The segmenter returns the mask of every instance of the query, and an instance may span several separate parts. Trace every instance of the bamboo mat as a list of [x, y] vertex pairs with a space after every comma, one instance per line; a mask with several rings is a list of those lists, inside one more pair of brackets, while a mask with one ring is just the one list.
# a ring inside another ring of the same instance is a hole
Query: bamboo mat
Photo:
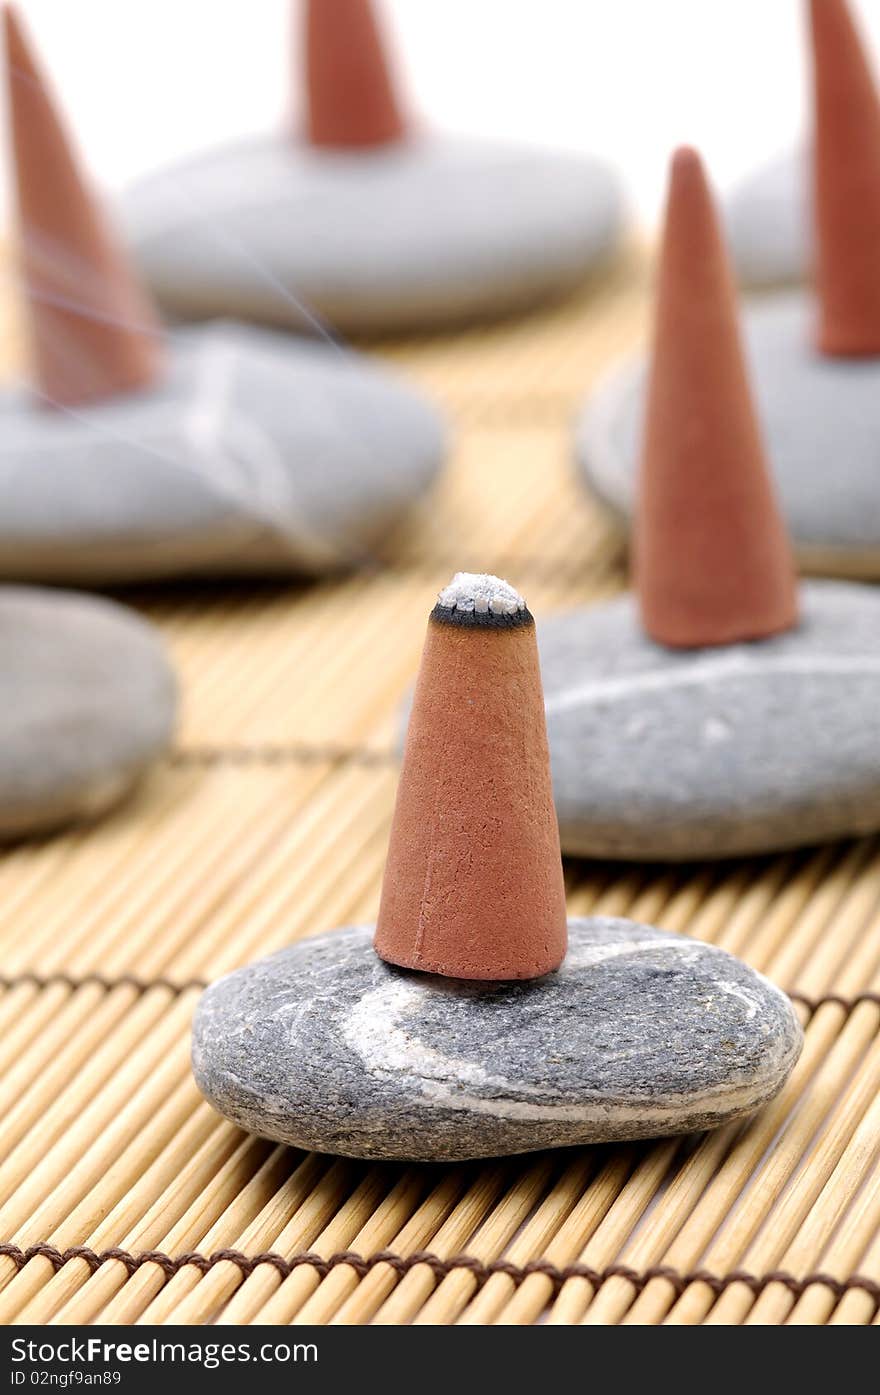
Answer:
[[0, 1322], [79, 1322], [872, 1324], [880, 1296], [880, 839], [745, 863], [664, 869], [579, 863], [567, 866], [571, 911], [628, 914], [732, 949], [793, 993], [806, 1028], [806, 1050], [783, 1095], [751, 1122], [702, 1137], [625, 1147], [576, 1150], [460, 1167], [376, 1166], [297, 1152], [240, 1134], [200, 1100], [188, 1069], [188, 1025], [200, 982], [312, 932], [374, 916], [396, 779], [393, 751], [395, 709], [415, 670], [429, 608], [454, 569], [497, 570], [523, 591], [536, 615], [611, 593], [625, 581], [617, 543], [575, 483], [570, 463], [570, 423], [577, 401], [609, 359], [642, 333], [646, 296], [642, 261], [631, 257], [573, 302], [536, 316], [470, 333], [382, 345], [379, 351], [440, 400], [456, 433], [449, 470], [431, 498], [385, 547], [384, 566], [308, 588], [285, 583], [143, 591], [129, 597], [163, 629], [183, 678], [184, 706], [177, 750], [122, 809], [96, 826], [7, 850], [0, 858], [0, 959], [3, 1006], [0, 1074]]

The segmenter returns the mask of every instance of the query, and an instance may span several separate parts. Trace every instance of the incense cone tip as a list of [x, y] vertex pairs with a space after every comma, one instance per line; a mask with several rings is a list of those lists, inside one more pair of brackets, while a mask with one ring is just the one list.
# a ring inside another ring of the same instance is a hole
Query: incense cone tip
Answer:
[[522, 596], [507, 582], [495, 575], [460, 572], [455, 574], [450, 584], [441, 591], [431, 615], [432, 621], [454, 625], [491, 628], [496, 627], [509, 628], [533, 623], [533, 619]]
[[27, 68], [31, 66], [29, 46], [25, 36], [25, 26], [20, 12], [17, 6], [5, 0], [2, 4], [3, 25], [7, 64], [12, 71], [24, 63]]
[[90, 185], [16, 6], [6, 3], [3, 8], [13, 170], [17, 196], [18, 248], [22, 282], [29, 310], [28, 321], [34, 377], [41, 399], [48, 405], [82, 405], [150, 386], [162, 371], [161, 331], [155, 312], [132, 269], [126, 253]]
[[703, 162], [698, 150], [693, 146], [684, 144], [679, 146], [674, 150], [671, 161], [671, 170], [673, 175], [678, 174], [698, 171], [703, 172]]
[[407, 124], [396, 91], [393, 73], [386, 53], [381, 24], [371, 0], [308, 0], [306, 7], [306, 29], [305, 50], [307, 98], [307, 138], [313, 146], [352, 149], [380, 146], [402, 140], [407, 134]]

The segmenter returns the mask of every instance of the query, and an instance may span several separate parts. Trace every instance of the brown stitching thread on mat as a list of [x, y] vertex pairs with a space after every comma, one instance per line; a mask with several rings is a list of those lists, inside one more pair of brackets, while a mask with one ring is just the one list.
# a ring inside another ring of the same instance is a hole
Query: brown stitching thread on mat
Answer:
[[814, 997], [795, 991], [787, 994], [793, 1003], [802, 1005], [812, 1014], [822, 1006], [833, 1004], [841, 1007], [845, 1012], [850, 1013], [857, 1007], [865, 1003], [870, 1003], [880, 1007], [880, 993], [866, 990], [849, 997], [831, 992]]
[[82, 1259], [93, 1273], [107, 1261], [120, 1261], [130, 1275], [146, 1264], [157, 1264], [169, 1279], [183, 1267], [194, 1267], [204, 1274], [220, 1263], [233, 1263], [246, 1278], [262, 1265], [272, 1265], [284, 1279], [304, 1265], [314, 1269], [322, 1278], [341, 1265], [349, 1266], [362, 1278], [379, 1264], [387, 1264], [400, 1276], [421, 1265], [427, 1266], [438, 1281], [457, 1271], [467, 1270], [482, 1284], [497, 1273], [505, 1275], [518, 1285], [535, 1273], [550, 1279], [555, 1292], [571, 1278], [586, 1278], [596, 1289], [615, 1276], [626, 1279], [640, 1293], [652, 1280], [666, 1279], [680, 1296], [692, 1283], [705, 1283], [717, 1296], [736, 1284], [744, 1284], [756, 1297], [772, 1284], [780, 1284], [798, 1298], [812, 1285], [826, 1286], [838, 1298], [855, 1289], [862, 1290], [880, 1305], [880, 1283], [858, 1273], [843, 1280], [818, 1271], [801, 1278], [781, 1270], [758, 1276], [744, 1271], [733, 1271], [725, 1275], [715, 1275], [702, 1270], [682, 1273], [661, 1264], [639, 1271], [622, 1264], [612, 1264], [600, 1270], [576, 1263], [561, 1268], [539, 1258], [520, 1266], [501, 1260], [486, 1263], [466, 1254], [447, 1259], [420, 1250], [404, 1257], [384, 1250], [366, 1258], [352, 1251], [339, 1252], [326, 1259], [309, 1252], [286, 1259], [281, 1255], [269, 1252], [249, 1255], [234, 1249], [219, 1250], [209, 1255], [189, 1252], [173, 1257], [156, 1250], [136, 1254], [116, 1247], [97, 1252], [83, 1245], [61, 1250], [46, 1243], [23, 1248], [10, 1244], [0, 1244], [0, 1257], [9, 1258], [21, 1270], [32, 1258], [45, 1257], [56, 1271], [73, 1260]]
[[[451, 575], [469, 562], [500, 575], [507, 573], [537, 582], [568, 582], [579, 585], [592, 580], [614, 577], [623, 585], [627, 582], [622, 562], [626, 551], [626, 536], [609, 523], [603, 540], [610, 548], [608, 555], [593, 556], [588, 552], [573, 558], [527, 555], [505, 552], [493, 554], [484, 546], [469, 547], [470, 556], [430, 553], [407, 557], [390, 554], [360, 558], [360, 574], [365, 581], [377, 576], [424, 579], [427, 586], [433, 585], [441, 574]], [[185, 591], [186, 596], [197, 597], [202, 614], [210, 617], [214, 608], [223, 609], [240, 601], [253, 602], [253, 589], [225, 587], [220, 591], [193, 583]], [[155, 594], [149, 589], [126, 591], [127, 599], [136, 606], [143, 606], [161, 619], [177, 614], [176, 604], [166, 602], [157, 605]], [[267, 592], [274, 598], [302, 591], [303, 587], [295, 582], [267, 586]]]
[[356, 763], [368, 767], [382, 767], [395, 764], [398, 758], [395, 752], [326, 744], [313, 746], [303, 743], [278, 744], [270, 743], [259, 743], [251, 745], [231, 746], [211, 746], [180, 748], [171, 752], [167, 760], [175, 768], [188, 767], [212, 768], [221, 765], [244, 766], [248, 765], [277, 766], [292, 763], [315, 764], [325, 763], [330, 764]]
[[[132, 974], [124, 974], [113, 978], [94, 972], [78, 975], [56, 972], [42, 975], [33, 970], [10, 976], [0, 974], [0, 990], [11, 990], [19, 986], [29, 985], [44, 989], [57, 984], [75, 990], [90, 985], [96, 985], [109, 992], [121, 986], [132, 987], [141, 995], [155, 988], [167, 990], [175, 994], [181, 994], [194, 989], [203, 990], [209, 986], [208, 981], [194, 978], [178, 982], [166, 978], [144, 979]], [[814, 997], [795, 991], [787, 993], [791, 1001], [802, 1006], [812, 1015], [821, 1007], [831, 1004], [839, 1006], [847, 1015], [866, 1002], [880, 1007], [880, 992], [866, 990], [848, 997], [831, 992]]]
[[[626, 552], [626, 537], [609, 523], [605, 540], [612, 545], [614, 550], [608, 557], [579, 556], [574, 559], [541, 557], [501, 553], [493, 556], [484, 550], [479, 559], [481, 565], [491, 569], [498, 575], [510, 574], [538, 582], [564, 581], [578, 584], [590, 578], [614, 576], [625, 582], [625, 574], [620, 563]], [[439, 554], [397, 559], [392, 556], [380, 562], [382, 569], [400, 576], [422, 576], [434, 578], [438, 572], [461, 570], [463, 563], [462, 555], [449, 557]]]
[[448, 403], [448, 408], [458, 426], [481, 430], [544, 429], [558, 427], [567, 430], [580, 404], [576, 395], [568, 392], [530, 392], [510, 400], [495, 398], [463, 397], [459, 399], [452, 398]]
[[193, 979], [176, 982], [166, 978], [143, 979], [131, 974], [124, 974], [111, 978], [95, 972], [91, 972], [76, 976], [62, 972], [53, 972], [44, 976], [31, 970], [12, 976], [0, 975], [0, 989], [11, 990], [19, 986], [30, 985], [42, 990], [55, 985], [65, 986], [74, 991], [87, 986], [97, 986], [108, 992], [120, 987], [131, 987], [141, 994], [157, 988], [167, 990], [175, 994], [182, 994], [192, 989], [203, 989], [208, 986], [205, 980]]
[[514, 397], [507, 397], [502, 393], [486, 395], [479, 393], [457, 395], [452, 393], [445, 397], [446, 410], [458, 428], [505, 431], [525, 427], [537, 429], [555, 427], [569, 429], [573, 415], [582, 403], [585, 392], [530, 390]]

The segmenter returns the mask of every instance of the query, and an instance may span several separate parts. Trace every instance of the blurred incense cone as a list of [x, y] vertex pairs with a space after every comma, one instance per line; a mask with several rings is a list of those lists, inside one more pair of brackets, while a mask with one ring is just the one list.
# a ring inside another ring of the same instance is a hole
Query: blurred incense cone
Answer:
[[6, 4], [4, 14], [11, 132], [17, 181], [20, 263], [29, 313], [34, 375], [40, 393], [50, 404], [79, 405], [151, 385], [161, 371], [162, 353], [159, 323], [80, 168], [45, 81], [35, 61], [16, 10]]
[[837, 356], [870, 356], [880, 354], [880, 100], [860, 37], [844, 0], [810, 0], [814, 93], [814, 163], [813, 184], [816, 249], [816, 281], [819, 303], [818, 346], [825, 354]]
[[567, 918], [557, 823], [553, 805], [542, 691], [533, 618], [514, 589], [494, 576], [457, 574], [431, 614], [410, 721], [384, 879], [374, 946], [381, 957], [400, 966], [464, 979], [507, 980], [536, 978], [560, 966], [567, 947]]
[[657, 642], [674, 647], [713, 646], [760, 638], [791, 628], [797, 621], [797, 593], [791, 549], [775, 499], [751, 397], [738, 329], [735, 289], [706, 177], [697, 152], [683, 147], [673, 157], [660, 261], [648, 398], [641, 458], [635, 540], [635, 578], [644, 629]]
[[377, 18], [371, 0], [307, 0], [305, 43], [307, 107], [307, 139], [314, 146], [349, 148], [378, 146], [401, 139], [406, 133], [406, 126], [397, 97]]

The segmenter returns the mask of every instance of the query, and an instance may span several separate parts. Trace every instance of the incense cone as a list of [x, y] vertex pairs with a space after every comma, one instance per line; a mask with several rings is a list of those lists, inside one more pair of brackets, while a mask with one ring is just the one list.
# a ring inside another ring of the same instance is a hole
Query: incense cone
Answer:
[[644, 629], [656, 641], [674, 647], [711, 646], [761, 638], [793, 627], [797, 618], [796, 588], [790, 547], [773, 492], [750, 393], [738, 329], [734, 286], [713, 203], [698, 154], [683, 148], [673, 158], [660, 262], [648, 400], [642, 446], [635, 545], [635, 577]]
[[159, 324], [97, 202], [86, 181], [31, 50], [16, 10], [7, 4], [4, 10], [11, 129], [17, 181], [21, 271], [29, 306], [35, 380], [42, 395], [50, 404], [79, 405], [152, 384], [160, 370], [162, 358]]
[[457, 574], [431, 614], [410, 721], [375, 936], [375, 948], [382, 958], [400, 966], [466, 979], [503, 980], [535, 978], [557, 968], [564, 958], [567, 939], [566, 909], [557, 824], [553, 805], [542, 691], [533, 619], [518, 593], [496, 577]]
[[305, 45], [307, 78], [307, 138], [312, 145], [345, 148], [378, 146], [402, 139], [406, 129], [371, 0], [307, 0]]
[[818, 345], [824, 354], [844, 356], [880, 355], [880, 100], [856, 26], [844, 0], [810, 0], [813, 63], [814, 99], [814, 209], [816, 240], [816, 280], [820, 311]]

